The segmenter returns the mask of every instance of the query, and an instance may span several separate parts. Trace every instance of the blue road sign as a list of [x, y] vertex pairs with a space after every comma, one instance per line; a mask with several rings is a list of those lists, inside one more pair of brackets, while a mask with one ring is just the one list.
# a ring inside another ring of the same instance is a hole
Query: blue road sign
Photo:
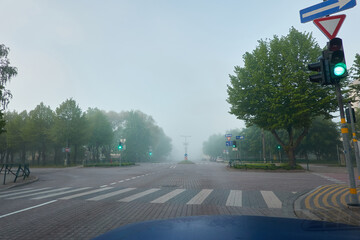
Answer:
[[186, 153], [183, 155], [186, 157], [189, 155]]
[[245, 136], [236, 136], [236, 140], [237, 138], [239, 140], [240, 138], [240, 140], [245, 138], [243, 137]]
[[226, 134], [225, 137], [232, 137], [232, 134]]
[[301, 23], [303, 23], [314, 20], [315, 19], [339, 12], [354, 7], [356, 4], [356, 0], [329, 0], [304, 9], [300, 10], [300, 15]]
[[232, 141], [226, 141], [226, 146], [232, 146]]

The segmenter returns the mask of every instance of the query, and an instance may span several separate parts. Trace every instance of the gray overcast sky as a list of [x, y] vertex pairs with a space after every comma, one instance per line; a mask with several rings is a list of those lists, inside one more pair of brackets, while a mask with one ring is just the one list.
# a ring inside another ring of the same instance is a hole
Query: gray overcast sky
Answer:
[[[190, 159], [200, 158], [202, 143], [211, 135], [217, 133], [225, 134], [228, 129], [243, 128], [245, 124], [228, 113], [230, 105], [226, 102], [227, 94], [228, 74], [232, 74], [235, 65], [242, 65], [242, 55], [247, 51], [251, 52], [257, 46], [257, 40], [270, 38], [274, 35], [286, 35], [292, 26], [301, 31], [312, 32], [321, 47], [325, 46], [327, 39], [312, 22], [300, 24], [299, 10], [320, 3], [322, 0], [277, 0], [273, 1], [263, 0], [242, 1], [238, 0], [199, 1], [193, 0], [22, 0], [0, 0], [1, 17], [0, 26], [0, 42], [10, 48], [10, 64], [18, 68], [18, 74], [8, 86], [14, 96], [9, 105], [9, 110], [32, 110], [42, 101], [54, 110], [67, 98], [73, 98], [85, 112], [89, 106], [108, 111], [139, 110], [153, 117], [158, 124], [173, 141], [173, 157], [181, 159], [183, 155], [183, 139], [180, 135], [191, 135], [189, 149]], [[356, 6], [343, 12], [347, 17], [338, 35], [343, 38], [348, 66], [352, 64], [356, 53], [360, 53], [360, 8]]]

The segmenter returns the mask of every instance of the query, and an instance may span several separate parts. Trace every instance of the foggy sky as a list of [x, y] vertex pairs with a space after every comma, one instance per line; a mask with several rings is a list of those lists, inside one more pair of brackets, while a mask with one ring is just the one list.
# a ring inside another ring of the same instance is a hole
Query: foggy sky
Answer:
[[[14, 96], [9, 105], [9, 110], [21, 111], [34, 109], [41, 101], [50, 106], [53, 110], [68, 98], [73, 98], [85, 112], [89, 107], [96, 107], [103, 110], [120, 112], [130, 110], [139, 110], [153, 117], [158, 124], [173, 141], [173, 159], [178, 160], [183, 159], [184, 149], [182, 135], [190, 135], [188, 152], [190, 159], [201, 158], [202, 144], [212, 134], [226, 134], [228, 129], [243, 128], [244, 123], [228, 113], [230, 107], [226, 100], [229, 81], [228, 75], [233, 73], [234, 66], [243, 64], [242, 57], [243, 53], [253, 51], [259, 39], [272, 38], [274, 34], [279, 36], [286, 35], [292, 26], [301, 31], [312, 32], [321, 47], [325, 46], [327, 39], [312, 22], [300, 24], [299, 10], [321, 2], [312, 0], [290, 1], [281, 0], [277, 1], [229, 1], [155, 0], [151, 1], [71, 0], [32, 1], [28, 0], [0, 0], [2, 19], [0, 23], [0, 42], [10, 48], [9, 58], [12, 66], [18, 67], [18, 74], [8, 86]], [[360, 53], [359, 40], [360, 7], [356, 7], [343, 12], [348, 15], [338, 35], [343, 38], [348, 66], [352, 64], [356, 53]]]

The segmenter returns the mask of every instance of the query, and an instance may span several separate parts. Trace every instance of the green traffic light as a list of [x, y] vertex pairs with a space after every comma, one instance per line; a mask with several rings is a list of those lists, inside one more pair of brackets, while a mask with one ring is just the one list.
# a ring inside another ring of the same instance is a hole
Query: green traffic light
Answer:
[[118, 149], [122, 149], [122, 145], [120, 145], [119, 144]]
[[282, 147], [279, 145], [276, 147], [279, 149]]
[[333, 72], [335, 76], [341, 76], [345, 74], [346, 70], [346, 65], [344, 63], [340, 62], [341, 63], [337, 63], [334, 67]]
[[149, 152], [150, 157], [152, 154], [152, 152]]

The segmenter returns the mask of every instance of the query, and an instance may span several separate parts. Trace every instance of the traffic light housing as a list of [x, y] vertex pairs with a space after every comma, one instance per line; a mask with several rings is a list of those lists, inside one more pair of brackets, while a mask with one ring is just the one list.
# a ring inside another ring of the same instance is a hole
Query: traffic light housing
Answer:
[[324, 50], [323, 52], [322, 50], [322, 55], [318, 58], [318, 62], [314, 63], [308, 64], [308, 70], [318, 72], [318, 74], [312, 75], [309, 76], [309, 80], [312, 82], [320, 83], [322, 85], [330, 85], [331, 83], [329, 69], [329, 52], [328, 50]]
[[119, 142], [118, 147], [119, 150], [122, 150], [123, 148], [122, 144], [123, 143]]
[[232, 147], [235, 148], [236, 148], [236, 141], [233, 141], [232, 143]]
[[152, 154], [151, 150], [149, 153], [149, 156], [153, 155]]
[[343, 48], [342, 39], [338, 38], [333, 38], [328, 42], [329, 58], [329, 69], [331, 81], [332, 85], [340, 82], [340, 80], [348, 75], [344, 52]]

